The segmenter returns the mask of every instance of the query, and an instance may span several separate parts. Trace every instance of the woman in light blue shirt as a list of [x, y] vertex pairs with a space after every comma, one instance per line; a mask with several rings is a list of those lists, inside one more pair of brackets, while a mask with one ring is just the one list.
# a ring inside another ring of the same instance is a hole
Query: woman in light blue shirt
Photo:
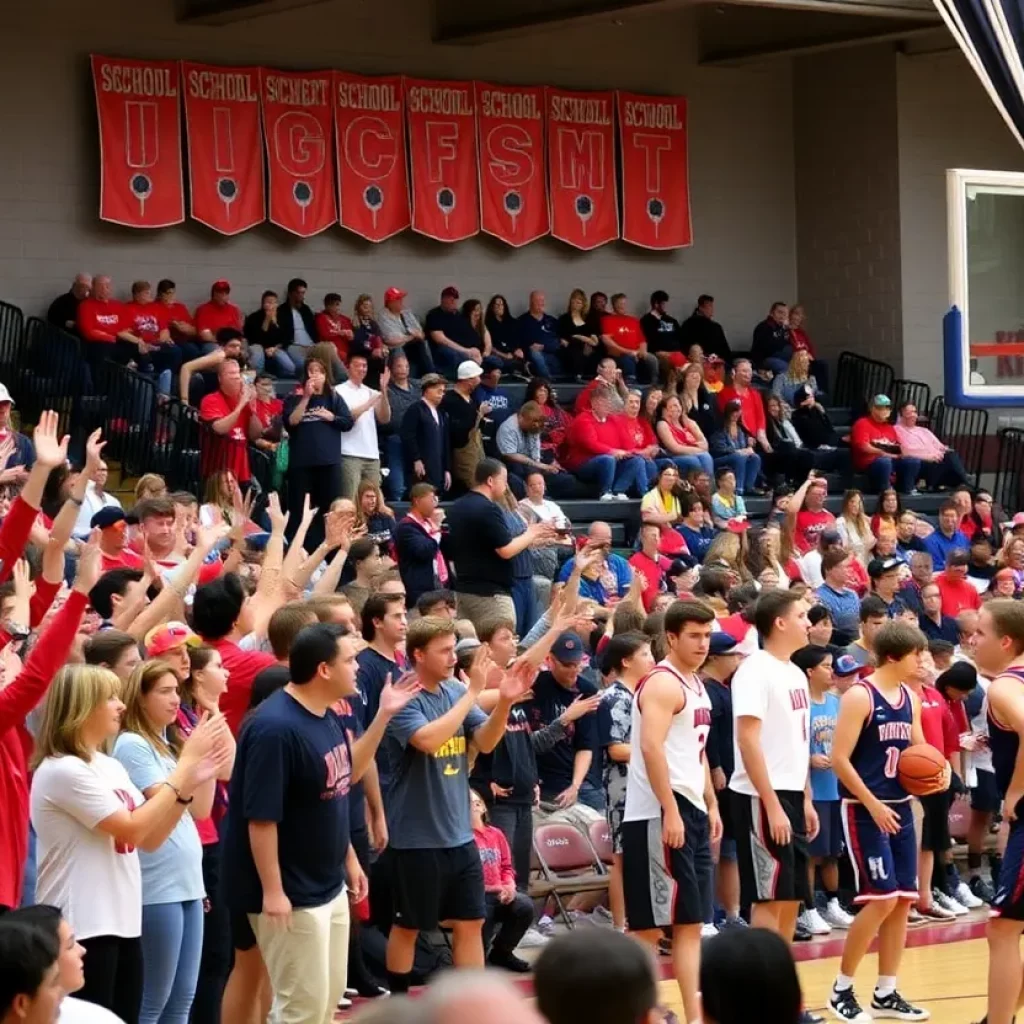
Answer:
[[[203, 903], [205, 896], [202, 869], [202, 845], [193, 819], [209, 817], [213, 805], [216, 772], [211, 761], [209, 776], [195, 791], [189, 806], [167, 839], [155, 852], [139, 851], [142, 880], [142, 943], [144, 974], [140, 1024], [187, 1024], [198, 978], [203, 934]], [[148, 798], [165, 785], [176, 765], [182, 743], [174, 725], [180, 705], [177, 678], [167, 662], [150, 660], [137, 667], [125, 686], [122, 730], [114, 744], [113, 756], [123, 765], [134, 785]]]

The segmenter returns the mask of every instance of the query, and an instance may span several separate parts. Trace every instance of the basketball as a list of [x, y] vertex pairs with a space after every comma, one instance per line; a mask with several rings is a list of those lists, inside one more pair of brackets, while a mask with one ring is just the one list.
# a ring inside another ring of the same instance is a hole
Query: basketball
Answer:
[[909, 794], [917, 796], [925, 796], [937, 790], [947, 763], [945, 758], [939, 750], [927, 743], [907, 747], [900, 756], [898, 764], [898, 776], [900, 783]]

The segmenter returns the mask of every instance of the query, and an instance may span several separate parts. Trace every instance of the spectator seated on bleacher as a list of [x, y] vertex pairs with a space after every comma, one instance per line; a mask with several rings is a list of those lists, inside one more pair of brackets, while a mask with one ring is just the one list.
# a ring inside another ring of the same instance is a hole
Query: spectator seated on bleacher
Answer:
[[526, 351], [522, 338], [520, 322], [510, 312], [507, 301], [503, 295], [495, 294], [490, 300], [486, 308], [484, 322], [492, 341], [492, 355], [502, 361], [505, 372], [522, 374], [526, 373]]
[[824, 360], [817, 358], [816, 350], [805, 328], [806, 312], [802, 305], [797, 304], [790, 307], [788, 316], [787, 325], [790, 340], [794, 351], [806, 351], [810, 358], [810, 372], [815, 378], [822, 391], [828, 392], [829, 386], [829, 380], [828, 365]]
[[793, 350], [787, 327], [788, 309], [785, 302], [774, 302], [766, 319], [754, 328], [752, 340], [751, 357], [753, 364], [757, 371], [772, 374], [784, 374], [787, 370]]
[[577, 480], [569, 473], [564, 472], [557, 461], [544, 462], [541, 444], [541, 436], [545, 421], [544, 413], [536, 402], [527, 402], [514, 414], [506, 418], [498, 428], [496, 442], [500, 457], [508, 469], [510, 486], [520, 499], [525, 493], [525, 480], [528, 473], [538, 470], [545, 478], [547, 491], [556, 499], [572, 498], [577, 490]]
[[70, 289], [53, 300], [48, 308], [46, 319], [48, 323], [72, 334], [78, 335], [78, 306], [92, 294], [93, 280], [89, 274], [79, 273], [75, 278]]
[[532, 291], [529, 297], [529, 309], [518, 318], [521, 341], [526, 355], [527, 364], [533, 372], [549, 379], [571, 372], [569, 343], [560, 336], [558, 322], [555, 317], [546, 312], [546, 295], [541, 291]]
[[682, 404], [684, 414], [698, 425], [705, 438], [709, 438], [720, 426], [720, 418], [716, 397], [707, 389], [703, 363], [686, 363], [679, 372], [673, 368], [666, 387], [670, 389], [675, 376], [677, 394]]
[[895, 426], [895, 431], [903, 457], [920, 461], [920, 473], [928, 489], [933, 490], [958, 486], [969, 486], [967, 475], [958, 453], [940, 441], [931, 430], [918, 424], [918, 409], [913, 401], [904, 401], [898, 409], [899, 417]]
[[16, 485], [20, 487], [26, 480], [35, 460], [34, 448], [31, 439], [22, 433], [14, 431], [11, 422], [11, 415], [14, 403], [7, 386], [0, 382], [0, 446], [9, 441], [12, 446], [12, 451], [4, 466], [0, 468], [0, 485]]
[[648, 351], [647, 342], [639, 320], [628, 312], [628, 296], [620, 292], [611, 298], [612, 312], [601, 317], [601, 339], [606, 352], [615, 358], [625, 377], [647, 383], [655, 383], [658, 378], [658, 359]]
[[817, 397], [819, 388], [814, 376], [810, 374], [810, 354], [805, 350], [798, 349], [793, 352], [785, 372], [776, 375], [772, 382], [772, 391], [784, 402], [791, 407], [794, 405], [794, 396], [799, 388], [808, 388]]
[[399, 351], [403, 352], [415, 367], [415, 375], [419, 377], [434, 371], [434, 364], [424, 331], [414, 313], [403, 306], [407, 293], [394, 285], [385, 291], [383, 308], [377, 318], [382, 338], [391, 355], [392, 362]]
[[724, 418], [726, 406], [733, 401], [739, 401], [741, 409], [740, 422], [745, 432], [762, 451], [769, 452], [770, 448], [766, 434], [766, 420], [762, 392], [752, 386], [753, 368], [751, 361], [740, 357], [733, 364], [731, 385], [724, 386], [718, 394], [718, 407]]
[[647, 468], [641, 456], [631, 454], [622, 447], [620, 428], [612, 412], [612, 403], [607, 388], [602, 387], [592, 392], [590, 408], [579, 415], [572, 421], [568, 433], [568, 448], [565, 464], [581, 481], [594, 489], [603, 501], [618, 499], [627, 500], [630, 494], [640, 498], [647, 489]]
[[868, 483], [867, 490], [871, 493], [878, 493], [887, 488], [894, 477], [897, 491], [904, 494], [916, 493], [915, 485], [920, 472], [921, 464], [919, 459], [905, 456], [902, 452], [895, 427], [889, 420], [891, 409], [891, 402], [887, 395], [879, 394], [872, 399], [867, 414], [856, 421], [851, 430], [851, 444], [854, 469], [867, 475]]
[[[714, 318], [715, 299], [710, 295], [703, 294], [698, 297], [694, 312], [680, 325], [679, 332], [680, 348], [690, 362], [698, 362], [707, 357], [716, 356], [725, 364], [732, 363], [732, 352], [722, 327]], [[700, 356], [695, 360], [693, 352], [693, 346], [700, 346]]]
[[737, 488], [737, 493], [741, 495], [765, 493], [757, 484], [761, 469], [761, 459], [755, 450], [753, 437], [745, 430], [742, 421], [743, 408], [739, 399], [733, 399], [723, 406], [723, 426], [709, 439], [709, 449], [716, 470], [727, 469], [732, 471]]
[[600, 335], [593, 327], [586, 294], [582, 289], [576, 288], [570, 294], [566, 311], [558, 318], [557, 325], [558, 334], [567, 349], [572, 370], [578, 378], [589, 378], [595, 374], [601, 353]]
[[453, 373], [461, 362], [470, 359], [480, 363], [483, 357], [479, 336], [459, 310], [459, 291], [453, 286], [448, 286], [441, 292], [440, 303], [427, 314], [425, 325], [433, 361], [437, 370], [443, 373]]
[[625, 382], [623, 370], [617, 366], [616, 361], [610, 356], [604, 356], [598, 363], [595, 378], [587, 383], [577, 396], [573, 410], [578, 415], [589, 408], [591, 396], [597, 387], [608, 390], [612, 411], [617, 414], [624, 410], [626, 398], [629, 390]]
[[490, 407], [488, 418], [496, 428], [513, 413], [516, 407], [515, 401], [501, 386], [503, 367], [502, 361], [494, 355], [492, 350], [492, 354], [483, 359], [480, 382], [472, 397], [480, 403], [486, 402]]
[[[705, 437], [699, 425], [685, 414], [680, 397], [670, 393], [660, 402], [655, 414], [655, 434], [663, 452], [662, 460], [668, 459], [678, 468], [681, 477], [696, 468], [712, 475], [714, 468], [714, 463], [710, 448], [710, 439]], [[755, 469], [754, 478], [758, 475]]]
[[248, 344], [250, 363], [253, 369], [260, 372], [266, 369], [277, 377], [292, 378], [296, 377], [296, 365], [287, 348], [294, 339], [294, 328], [291, 323], [292, 311], [290, 306], [281, 312], [276, 292], [268, 290], [263, 293], [261, 300], [261, 308], [248, 315], [244, 323], [244, 335]]
[[803, 387], [795, 390], [793, 396], [791, 422], [808, 451], [827, 452], [837, 450], [842, 442], [840, 437], [823, 406], [818, 402], [815, 395], [810, 389]]
[[198, 341], [211, 344], [219, 341], [219, 333], [226, 328], [241, 332], [243, 327], [243, 319], [240, 308], [229, 301], [231, 286], [227, 280], [219, 279], [211, 286], [211, 297], [209, 301], [201, 304], [196, 308], [193, 321]]
[[647, 344], [649, 352], [657, 356], [663, 356], [675, 367], [681, 367], [687, 362], [681, 350], [680, 323], [667, 312], [669, 297], [668, 293], [659, 289], [651, 294], [649, 311], [639, 319]]

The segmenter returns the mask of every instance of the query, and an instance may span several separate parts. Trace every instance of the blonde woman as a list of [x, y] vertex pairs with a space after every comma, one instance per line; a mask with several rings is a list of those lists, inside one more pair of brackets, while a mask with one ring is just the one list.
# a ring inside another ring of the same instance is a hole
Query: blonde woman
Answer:
[[747, 557], [747, 544], [746, 533], [736, 533], [729, 530], [723, 530], [714, 539], [709, 546], [703, 561], [704, 568], [723, 567], [735, 578], [736, 583], [748, 582], [752, 580], [752, 576], [746, 565]]
[[173, 771], [145, 797], [132, 781], [122, 764], [102, 750], [119, 733], [124, 706], [120, 698], [121, 682], [111, 671], [97, 666], [68, 665], [58, 671], [48, 693], [36, 742], [31, 797], [31, 819], [37, 835], [38, 874], [36, 899], [60, 907], [88, 954], [82, 998], [107, 1008], [126, 1022], [138, 1021], [142, 994], [142, 894], [138, 847], [152, 853], [168, 839], [200, 788], [219, 771], [214, 749], [228, 731], [220, 714], [204, 720], [184, 745]]
[[872, 531], [871, 522], [865, 514], [862, 491], [850, 488], [844, 495], [841, 511], [836, 521], [836, 529], [842, 538], [845, 547], [857, 558], [866, 565], [876, 544], [877, 539]]
[[713, 400], [705, 385], [704, 371], [702, 364], [688, 363], [679, 371], [676, 393], [681, 401], [683, 414], [691, 420], [697, 423], [706, 437], [710, 437], [718, 427], [717, 403]]
[[[197, 983], [203, 942], [204, 885], [202, 844], [194, 819], [209, 819], [213, 805], [216, 781], [213, 775], [195, 788], [188, 806], [158, 849], [139, 853], [142, 884], [142, 948], [144, 976], [140, 1024], [187, 1024]], [[166, 784], [176, 768], [183, 745], [176, 723], [181, 705], [178, 678], [168, 663], [158, 660], [141, 663], [134, 671], [123, 690], [122, 730], [114, 745], [113, 756], [122, 764], [134, 786], [149, 800]]]
[[810, 373], [811, 358], [808, 351], [801, 349], [794, 351], [789, 361], [786, 372], [775, 377], [772, 383], [772, 391], [791, 408], [794, 404], [794, 398], [797, 388], [807, 385], [816, 396], [819, 390], [816, 380]]
[[147, 473], [140, 477], [135, 486], [135, 504], [150, 498], [167, 496], [167, 483], [161, 475], [154, 473]]
[[568, 342], [574, 372], [579, 376], [590, 377], [596, 373], [599, 354], [600, 337], [592, 330], [588, 317], [590, 309], [586, 294], [582, 289], [574, 288], [570, 294], [566, 311], [558, 318], [557, 329], [559, 338]]
[[199, 521], [202, 526], [207, 527], [224, 523], [232, 526], [235, 506], [240, 500], [240, 491], [236, 477], [230, 469], [213, 471], [206, 481], [204, 491], [204, 502], [199, 511]]

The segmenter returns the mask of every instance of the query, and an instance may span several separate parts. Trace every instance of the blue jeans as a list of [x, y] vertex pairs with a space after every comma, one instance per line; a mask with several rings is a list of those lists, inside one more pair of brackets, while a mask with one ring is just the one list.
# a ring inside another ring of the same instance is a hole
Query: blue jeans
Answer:
[[[649, 383], [657, 381], [658, 375], [658, 367], [657, 358], [653, 355], [649, 354], [641, 357], [630, 355], [619, 356], [616, 360], [625, 378], [632, 379], [637, 379], [644, 383]], [[638, 368], [644, 371], [638, 375]]]
[[936, 489], [941, 486], [960, 486], [969, 484], [968, 476], [958, 453], [953, 450], [946, 452], [941, 462], [922, 462], [921, 472], [929, 489]]
[[527, 353], [527, 362], [537, 376], [546, 377], [549, 381], [561, 372], [561, 366], [558, 357], [555, 353], [529, 349]]
[[732, 470], [736, 478], [736, 489], [738, 494], [742, 495], [750, 491], [756, 486], [756, 482], [761, 469], [761, 460], [758, 454], [744, 455], [735, 453], [730, 455], [717, 457], [713, 460], [715, 468], [726, 467]]
[[34, 829], [30, 823], [28, 839], [28, 853], [24, 869], [21, 906], [25, 907], [34, 905], [37, 879], [37, 837]]
[[537, 597], [532, 578], [514, 578], [513, 581], [511, 594], [515, 608], [517, 632], [520, 636], [526, 636], [538, 618]]
[[446, 346], [431, 342], [429, 346], [429, 351], [431, 355], [436, 372], [447, 375], [454, 373], [460, 363], [464, 361], [466, 357], [461, 353]]
[[792, 347], [787, 345], [774, 356], [767, 357], [763, 360], [759, 369], [766, 369], [771, 371], [775, 374], [784, 374], [787, 372], [789, 363], [793, 353]]
[[144, 971], [142, 1007], [139, 1018], [140, 1024], [187, 1024], [198, 980], [203, 938], [203, 901], [199, 899], [176, 903], [144, 905], [142, 909], [142, 944]]
[[162, 345], [145, 355], [139, 357], [139, 371], [153, 373], [157, 381], [157, 388], [159, 393], [166, 396], [171, 394], [172, 386], [176, 388], [178, 375], [183, 362], [183, 351], [176, 345]]
[[249, 366], [258, 373], [262, 372], [269, 367], [268, 371], [279, 377], [292, 378], [296, 377], [296, 365], [290, 354], [284, 348], [278, 348], [274, 354], [267, 358], [264, 348], [259, 345], [249, 345]]
[[896, 490], [901, 493], [907, 493], [913, 489], [921, 472], [921, 464], [920, 459], [884, 456], [880, 456], [868, 465], [865, 470], [869, 483], [868, 490], [872, 493], [879, 493], [890, 486], [890, 480], [894, 472]]
[[658, 459], [658, 466], [661, 467], [667, 464], [674, 464], [677, 468], [681, 477], [685, 478], [686, 474], [692, 470], [701, 470], [713, 478], [715, 464], [713, 458], [706, 452], [692, 455], [675, 455]]
[[606, 803], [605, 794], [603, 788], [596, 787], [586, 778], [580, 788], [578, 796], [578, 802], [585, 805], [598, 812], [604, 812], [606, 808]]
[[577, 475], [580, 480], [597, 488], [600, 495], [611, 493], [628, 493], [632, 490], [635, 496], [640, 497], [645, 493], [647, 476], [644, 460], [637, 455], [617, 460], [612, 455], [600, 455], [594, 457], [578, 468]]
[[399, 501], [403, 499], [406, 485], [401, 436], [395, 432], [384, 437], [384, 450], [389, 473], [382, 481], [383, 489], [389, 501]]
[[392, 359], [396, 352], [403, 351], [411, 364], [411, 375], [416, 378], [420, 378], [426, 374], [435, 372], [435, 362], [431, 352], [430, 344], [426, 341], [413, 340], [391, 350]]

